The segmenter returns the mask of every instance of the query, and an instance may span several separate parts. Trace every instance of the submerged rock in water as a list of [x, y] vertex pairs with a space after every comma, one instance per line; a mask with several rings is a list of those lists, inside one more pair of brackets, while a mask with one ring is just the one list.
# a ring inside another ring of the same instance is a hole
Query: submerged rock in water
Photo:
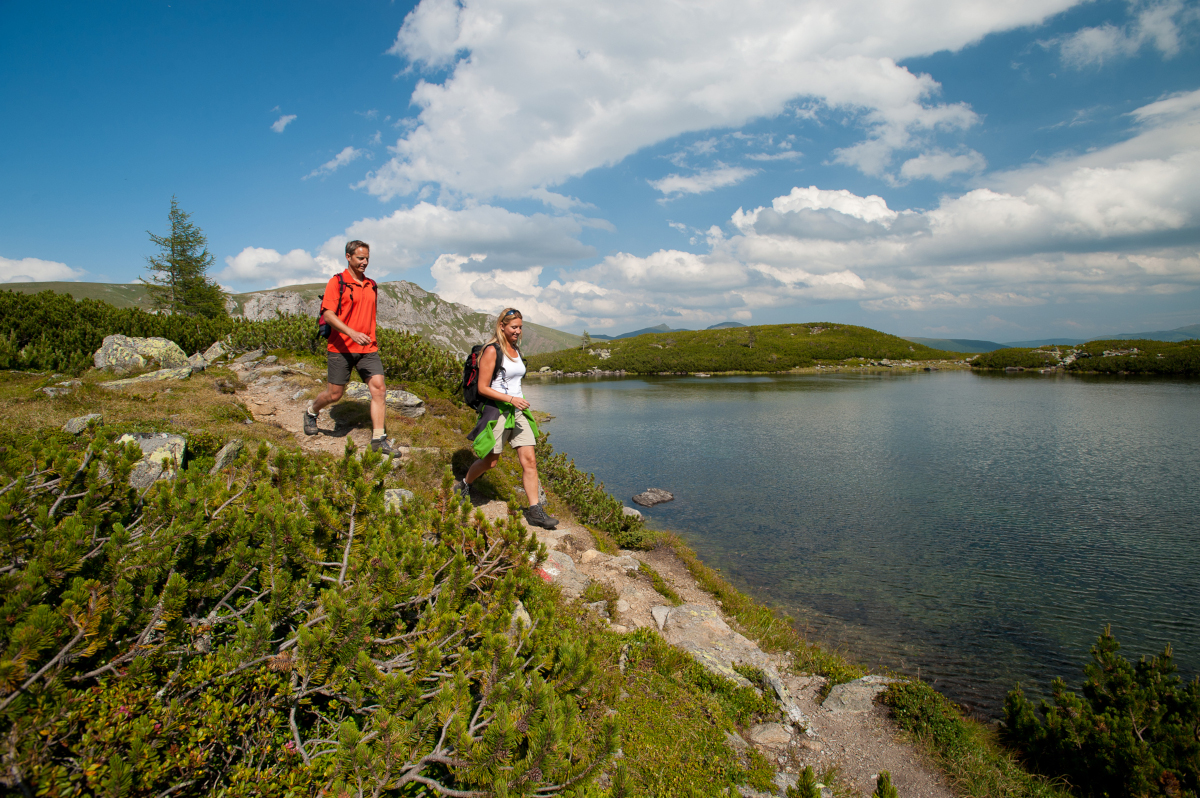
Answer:
[[642, 493], [633, 496], [633, 501], [638, 504], [649, 507], [659, 503], [671, 501], [675, 498], [673, 494], [665, 490], [658, 488], [650, 488]]

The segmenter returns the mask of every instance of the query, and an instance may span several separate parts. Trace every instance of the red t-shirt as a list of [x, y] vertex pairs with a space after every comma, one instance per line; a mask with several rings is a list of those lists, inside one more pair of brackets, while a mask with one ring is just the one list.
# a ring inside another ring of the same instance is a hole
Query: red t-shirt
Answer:
[[339, 313], [339, 281], [336, 275], [328, 281], [321, 305], [321, 312], [328, 311], [335, 314], [351, 329], [369, 335], [371, 340], [366, 346], [358, 344], [337, 329], [332, 327], [327, 346], [328, 352], [355, 353], [368, 353], [377, 351], [376, 326], [377, 284], [368, 277], [361, 283], [357, 282], [351, 270], [347, 269], [341, 275], [345, 285], [341, 292], [341, 304]]

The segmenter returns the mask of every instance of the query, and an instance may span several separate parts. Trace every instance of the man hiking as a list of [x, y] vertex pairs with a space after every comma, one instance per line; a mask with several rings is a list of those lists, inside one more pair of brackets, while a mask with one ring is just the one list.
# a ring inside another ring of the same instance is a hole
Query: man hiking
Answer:
[[358, 239], [347, 243], [345, 250], [348, 268], [328, 281], [318, 315], [319, 322], [329, 325], [327, 352], [327, 387], [303, 412], [303, 428], [306, 435], [315, 435], [318, 431], [318, 415], [322, 409], [339, 401], [350, 378], [351, 369], [355, 369], [370, 391], [370, 413], [372, 424], [371, 449], [392, 456], [399, 456], [385, 435], [385, 378], [376, 338], [377, 283], [364, 275], [370, 258], [369, 245]]

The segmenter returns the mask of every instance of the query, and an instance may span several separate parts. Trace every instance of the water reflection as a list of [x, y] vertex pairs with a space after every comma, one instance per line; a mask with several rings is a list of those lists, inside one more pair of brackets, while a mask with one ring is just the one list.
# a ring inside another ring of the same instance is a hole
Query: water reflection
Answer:
[[655, 525], [681, 532], [703, 557], [740, 587], [787, 610], [814, 635], [872, 664], [920, 673], [956, 699], [987, 712], [997, 712], [1005, 690], [1018, 680], [1045, 686], [1053, 675], [1074, 677], [1101, 627], [1110, 622], [1128, 654], [1154, 653], [1171, 641], [1182, 671], [1200, 671], [1200, 500], [1193, 484], [1200, 471], [1200, 382], [940, 373], [935, 374], [616, 379], [533, 383], [527, 392], [535, 406], [555, 414], [550, 440], [624, 499], [650, 486], [668, 488], [678, 499], [647, 512]]

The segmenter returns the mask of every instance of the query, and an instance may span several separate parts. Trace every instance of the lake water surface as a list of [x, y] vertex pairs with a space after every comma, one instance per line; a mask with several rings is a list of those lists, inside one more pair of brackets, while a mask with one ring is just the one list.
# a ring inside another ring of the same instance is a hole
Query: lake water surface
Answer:
[[816, 375], [583, 379], [526, 383], [532, 405], [557, 417], [544, 426], [556, 450], [565, 451], [623, 501], [651, 486], [673, 491], [677, 500], [644, 511], [653, 527], [674, 530], [740, 589], [791, 614], [803, 631], [871, 666], [885, 665], [920, 676], [954, 699], [985, 715], [998, 716], [1004, 693], [1018, 681], [1040, 694], [1055, 675], [1077, 683], [1088, 647], [1109, 623], [1128, 657], [1158, 652], [1171, 642], [1180, 670], [1190, 678], [1200, 666], [1200, 382], [943, 372], [887, 375]]

